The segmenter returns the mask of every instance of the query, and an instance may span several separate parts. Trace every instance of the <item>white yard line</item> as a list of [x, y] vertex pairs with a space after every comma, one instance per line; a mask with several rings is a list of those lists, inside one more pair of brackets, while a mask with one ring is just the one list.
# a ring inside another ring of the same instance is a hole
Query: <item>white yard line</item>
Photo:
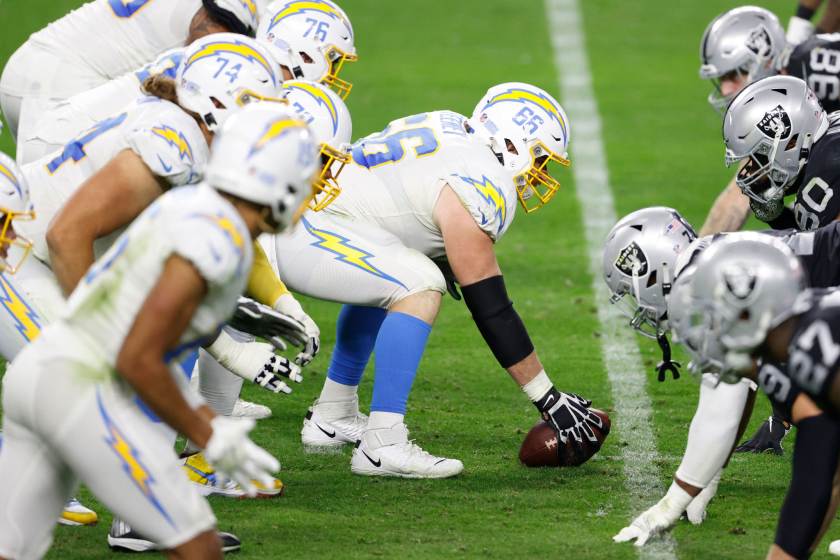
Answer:
[[[617, 220], [601, 133], [602, 126], [590, 73], [579, 0], [546, 0], [546, 10], [556, 66], [558, 71], [562, 105], [569, 117], [571, 134], [571, 166], [581, 207], [588, 249], [590, 269], [602, 333], [602, 353], [610, 382], [615, 405], [612, 413], [613, 441], [620, 438], [626, 445], [621, 451], [626, 488], [631, 495], [632, 510], [627, 512], [628, 521], [657, 502], [667, 491], [660, 482], [660, 470], [656, 463], [658, 452], [651, 419], [652, 403], [646, 391], [646, 376], [634, 332], [627, 325], [628, 321], [609, 302], [609, 294], [601, 272], [601, 249], [608, 232]], [[669, 536], [662, 540], [655, 540], [638, 550], [641, 558], [675, 559], [676, 540]]]

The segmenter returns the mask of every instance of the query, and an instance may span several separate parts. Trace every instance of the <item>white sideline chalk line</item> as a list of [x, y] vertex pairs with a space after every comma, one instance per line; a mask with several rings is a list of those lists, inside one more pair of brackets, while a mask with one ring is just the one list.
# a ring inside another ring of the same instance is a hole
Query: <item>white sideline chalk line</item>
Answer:
[[[612, 421], [615, 432], [628, 445], [619, 452], [623, 461], [624, 483], [633, 498], [634, 507], [628, 516], [631, 520], [658, 501], [666, 492], [660, 481], [660, 470], [655, 462], [659, 457], [651, 420], [652, 403], [646, 391], [646, 377], [634, 332], [627, 325], [628, 320], [609, 304], [609, 292], [602, 278], [601, 249], [608, 233], [617, 220], [609, 179], [601, 131], [602, 126], [592, 83], [585, 43], [579, 0], [546, 0], [546, 9], [563, 106], [569, 118], [572, 135], [571, 167], [576, 185], [576, 193], [581, 205], [589, 256], [592, 285], [602, 331], [601, 344], [614, 402]], [[669, 534], [662, 539], [653, 539], [645, 546], [637, 549], [641, 558], [674, 559], [676, 542]], [[614, 546], [631, 546], [624, 542]]]

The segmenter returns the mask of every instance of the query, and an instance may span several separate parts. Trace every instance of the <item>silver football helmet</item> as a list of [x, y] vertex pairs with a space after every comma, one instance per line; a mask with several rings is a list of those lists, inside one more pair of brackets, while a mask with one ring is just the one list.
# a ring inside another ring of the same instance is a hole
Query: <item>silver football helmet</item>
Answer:
[[721, 92], [721, 78], [735, 71], [744, 86], [765, 77], [775, 75], [774, 63], [785, 48], [785, 32], [775, 14], [763, 8], [752, 6], [744, 6], [725, 12], [714, 19], [706, 29], [702, 37], [700, 54], [701, 64], [699, 75], [701, 79], [707, 79], [713, 81], [714, 87], [708, 98], [709, 103], [721, 116], [738, 91], [725, 95]]
[[803, 312], [811, 305], [806, 274], [801, 264], [789, 247], [777, 239], [765, 235], [745, 233], [736, 237], [729, 236], [719, 239], [699, 256], [690, 285], [690, 309], [691, 327], [683, 337], [696, 345], [700, 368], [709, 363], [719, 365], [721, 373], [732, 373], [721, 380], [729, 383], [751, 367], [753, 353], [764, 341], [768, 332], [790, 317]]
[[785, 188], [793, 183], [807, 162], [811, 145], [828, 129], [828, 119], [816, 96], [803, 80], [789, 76], [774, 76], [757, 81], [743, 89], [730, 104], [724, 117], [723, 135], [726, 146], [725, 159], [727, 167], [746, 158], [750, 160], [737, 175], [736, 181], [743, 193], [761, 204], [779, 201], [785, 196]]
[[609, 233], [602, 250], [602, 271], [611, 294], [610, 301], [631, 319], [630, 325], [640, 333], [651, 338], [660, 338], [667, 330], [667, 297], [670, 290], [678, 257], [698, 235], [676, 210], [665, 207], [652, 207], [635, 211], [618, 222]]

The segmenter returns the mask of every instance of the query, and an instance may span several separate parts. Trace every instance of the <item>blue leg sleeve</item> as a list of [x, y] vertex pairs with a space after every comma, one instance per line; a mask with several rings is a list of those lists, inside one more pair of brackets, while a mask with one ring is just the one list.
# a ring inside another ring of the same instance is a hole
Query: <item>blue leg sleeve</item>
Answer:
[[340, 312], [337, 325], [337, 338], [335, 347], [328, 371], [327, 377], [332, 380], [343, 385], [358, 386], [375, 345], [380, 328], [387, 315], [387, 310], [379, 308], [348, 305], [344, 305]]
[[405, 414], [407, 399], [410, 391], [432, 327], [418, 318], [398, 312], [392, 312], [385, 319], [375, 345], [375, 360], [376, 368], [371, 411], [390, 412], [400, 414]]

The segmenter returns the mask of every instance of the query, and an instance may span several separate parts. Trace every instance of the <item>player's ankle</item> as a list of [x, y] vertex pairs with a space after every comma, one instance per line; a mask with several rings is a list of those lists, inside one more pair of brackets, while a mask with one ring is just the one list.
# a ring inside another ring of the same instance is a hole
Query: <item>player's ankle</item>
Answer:
[[344, 401], [353, 399], [357, 396], [358, 385], [346, 385], [333, 380], [329, 378], [327, 378], [319, 398], [321, 402], [338, 401]]
[[380, 411], [372, 411], [367, 426], [367, 430], [385, 429], [389, 429], [398, 424], [404, 423], [404, 414]]

